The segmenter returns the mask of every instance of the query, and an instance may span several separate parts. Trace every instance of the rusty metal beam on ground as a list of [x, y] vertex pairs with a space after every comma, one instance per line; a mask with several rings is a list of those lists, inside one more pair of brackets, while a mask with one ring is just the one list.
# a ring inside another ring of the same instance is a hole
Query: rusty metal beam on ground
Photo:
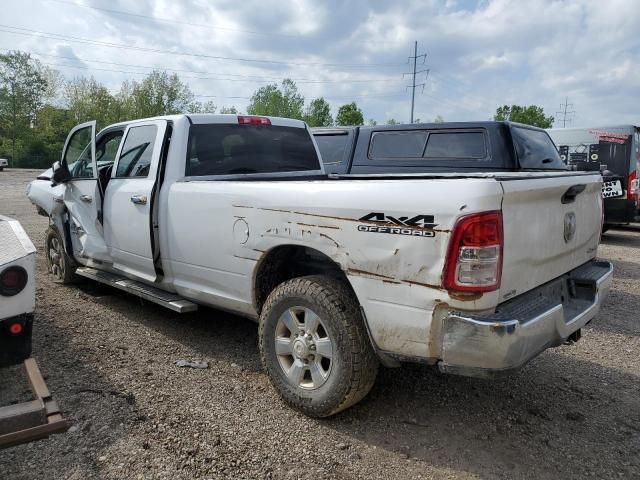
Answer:
[[70, 426], [69, 422], [62, 417], [57, 404], [52, 398], [36, 362], [32, 357], [24, 361], [24, 369], [35, 397], [34, 400], [4, 407], [0, 407], [0, 449], [48, 437], [52, 434], [65, 432]]

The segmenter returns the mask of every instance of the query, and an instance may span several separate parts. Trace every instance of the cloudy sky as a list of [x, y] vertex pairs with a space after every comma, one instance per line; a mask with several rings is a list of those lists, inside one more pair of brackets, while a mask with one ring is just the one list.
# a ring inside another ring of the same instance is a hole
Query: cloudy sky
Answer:
[[555, 114], [568, 96], [573, 127], [619, 123], [640, 123], [640, 4], [637, 0], [397, 0], [381, 1], [257, 0], [3, 0], [0, 21], [0, 48], [25, 50], [68, 77], [92, 75], [114, 92], [124, 79], [140, 79], [154, 67], [177, 72], [201, 101], [213, 100], [219, 106], [235, 105], [243, 112], [252, 93], [261, 86], [287, 77], [294, 79], [307, 100], [322, 95], [331, 103], [334, 116], [340, 104], [356, 101], [367, 119], [409, 121], [410, 112], [410, 77], [402, 74], [412, 70], [413, 41], [418, 40], [418, 54], [427, 53], [425, 64], [418, 60], [419, 74], [416, 83], [426, 83], [416, 91], [416, 117], [430, 122], [438, 115], [449, 121], [490, 119], [499, 104], [537, 104], [561, 121], [562, 115]]

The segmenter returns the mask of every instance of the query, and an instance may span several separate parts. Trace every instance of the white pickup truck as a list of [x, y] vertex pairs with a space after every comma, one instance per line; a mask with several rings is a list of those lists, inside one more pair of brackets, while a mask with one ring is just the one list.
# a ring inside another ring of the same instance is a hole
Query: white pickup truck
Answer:
[[[595, 259], [601, 231], [601, 178], [598, 173], [504, 168], [487, 172], [451, 167], [430, 173], [325, 175], [314, 140], [304, 122], [280, 118], [226, 115], [175, 115], [112, 125], [95, 135], [95, 121], [75, 127], [68, 136], [61, 161], [54, 166], [53, 181], [37, 180], [31, 184], [28, 196], [51, 219], [45, 247], [50, 271], [59, 282], [69, 282], [77, 275], [100, 281], [184, 313], [204, 304], [258, 320], [262, 363], [278, 393], [291, 405], [312, 416], [329, 416], [360, 401], [373, 386], [379, 363], [395, 367], [402, 361], [417, 361], [440, 366], [441, 371], [466, 375], [484, 375], [520, 367], [545, 349], [579, 337], [581, 328], [595, 317], [611, 282], [612, 264]], [[506, 132], [510, 125], [476, 124], [472, 144], [487, 156], [511, 155], [515, 151]], [[428, 133], [391, 139], [379, 153], [436, 135]], [[546, 134], [525, 139], [518, 149], [533, 157]]]

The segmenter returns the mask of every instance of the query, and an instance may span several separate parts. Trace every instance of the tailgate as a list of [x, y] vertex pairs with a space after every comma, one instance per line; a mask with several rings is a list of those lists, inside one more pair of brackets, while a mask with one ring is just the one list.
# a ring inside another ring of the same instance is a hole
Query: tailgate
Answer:
[[502, 205], [504, 237], [503, 269], [500, 293], [501, 301], [519, 295], [559, 276], [583, 264], [596, 256], [600, 236], [602, 208], [601, 199], [601, 178], [599, 174], [588, 175], [567, 173], [543, 175], [532, 178], [514, 177], [500, 179], [504, 194]]

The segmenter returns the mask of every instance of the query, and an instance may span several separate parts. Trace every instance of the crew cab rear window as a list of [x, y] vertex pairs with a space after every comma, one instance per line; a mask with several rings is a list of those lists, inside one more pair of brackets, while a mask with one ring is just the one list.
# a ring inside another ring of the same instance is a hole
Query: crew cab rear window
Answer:
[[116, 168], [116, 177], [146, 177], [148, 176], [153, 155], [154, 145], [157, 133], [157, 126], [153, 125], [146, 125], [144, 126], [133, 127], [129, 129], [118, 160]]
[[552, 170], [566, 170], [567, 167], [562, 160], [556, 147], [546, 131], [511, 125], [511, 129], [512, 137], [520, 168], [525, 169]]
[[278, 126], [211, 124], [197, 124], [190, 127], [189, 139], [185, 172], [185, 176], [208, 176], [320, 170], [320, 163], [309, 132], [303, 128]]

